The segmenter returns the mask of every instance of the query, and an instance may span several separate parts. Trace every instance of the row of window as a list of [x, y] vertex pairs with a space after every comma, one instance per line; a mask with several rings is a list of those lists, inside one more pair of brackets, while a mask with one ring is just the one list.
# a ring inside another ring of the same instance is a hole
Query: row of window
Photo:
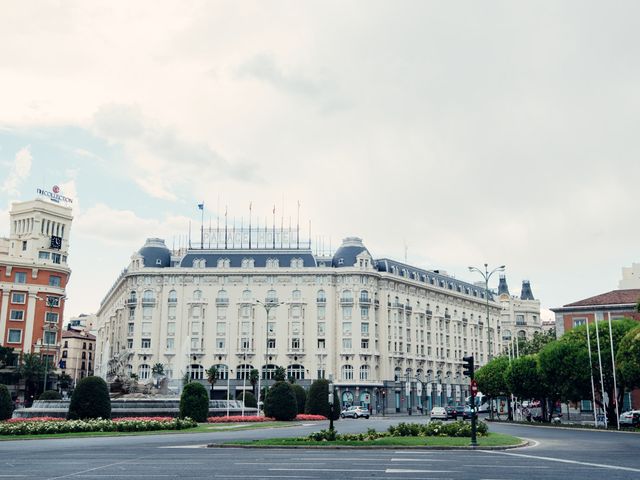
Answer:
[[[24, 321], [24, 317], [25, 311], [21, 310], [10, 310], [10, 321]], [[45, 321], [51, 323], [58, 323], [59, 314], [56, 312], [45, 312]]]
[[[255, 259], [250, 257], [241, 259], [241, 268], [254, 268], [255, 264]], [[292, 258], [290, 261], [290, 268], [304, 268], [304, 262], [302, 258]], [[200, 258], [195, 258], [192, 263], [193, 268], [205, 268], [207, 265], [206, 259]], [[225, 258], [219, 258], [217, 261], [217, 268], [230, 268], [231, 259]], [[266, 268], [278, 268], [280, 265], [279, 259], [275, 258], [268, 258], [266, 261]]]

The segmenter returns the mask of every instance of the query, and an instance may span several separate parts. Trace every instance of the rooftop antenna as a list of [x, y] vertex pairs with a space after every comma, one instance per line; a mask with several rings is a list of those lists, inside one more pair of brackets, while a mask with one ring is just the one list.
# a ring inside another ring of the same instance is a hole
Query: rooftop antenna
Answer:
[[299, 236], [300, 230], [300, 202], [298, 199], [297, 204], [297, 218], [296, 231], [297, 237], [296, 248], [299, 249], [300, 247], [300, 240]]
[[252, 202], [250, 202], [249, 207], [249, 249], [251, 249], [252, 245], [251, 229], [252, 225]]

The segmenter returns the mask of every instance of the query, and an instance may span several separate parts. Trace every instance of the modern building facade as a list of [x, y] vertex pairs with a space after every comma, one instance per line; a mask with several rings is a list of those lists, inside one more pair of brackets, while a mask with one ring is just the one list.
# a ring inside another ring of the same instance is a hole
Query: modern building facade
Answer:
[[531, 339], [536, 332], [542, 332], [542, 327], [540, 309], [540, 301], [534, 298], [529, 280], [523, 280], [520, 295], [510, 295], [507, 280], [505, 275], [500, 275], [498, 290], [498, 300], [502, 306], [501, 321], [503, 340], [506, 344], [511, 344], [513, 339], [517, 338], [522, 339]]
[[467, 394], [469, 380], [462, 375], [462, 356], [474, 355], [477, 366], [487, 362], [488, 334], [497, 346], [503, 337], [500, 328], [501, 305], [491, 297], [489, 302], [490, 318], [486, 319], [487, 311], [484, 288], [429, 270], [422, 269], [389, 259], [375, 259], [359, 238], [349, 236], [332, 256], [314, 255], [310, 248], [277, 247], [275, 240], [262, 247], [188, 249], [172, 253], [161, 239], [151, 239], [136, 253], [103, 300], [97, 314], [97, 373], [109, 379], [120, 373], [118, 365], [144, 382], [149, 381], [154, 364], [161, 363], [172, 385], [179, 386], [184, 375], [204, 380], [206, 369], [215, 364], [220, 374], [215, 388], [222, 390], [248, 388], [246, 379], [252, 368], [260, 371], [263, 380], [269, 382], [277, 366], [286, 368], [288, 376], [305, 385], [317, 378], [332, 378], [344, 403], [364, 405], [374, 411], [410, 411], [462, 400]]
[[13, 203], [10, 212], [10, 237], [0, 239], [0, 346], [13, 347], [17, 352], [41, 354], [52, 365], [56, 365], [59, 358], [60, 334], [62, 327], [65, 298], [65, 290], [71, 271], [67, 264], [72, 217], [71, 208], [39, 198], [32, 201]]

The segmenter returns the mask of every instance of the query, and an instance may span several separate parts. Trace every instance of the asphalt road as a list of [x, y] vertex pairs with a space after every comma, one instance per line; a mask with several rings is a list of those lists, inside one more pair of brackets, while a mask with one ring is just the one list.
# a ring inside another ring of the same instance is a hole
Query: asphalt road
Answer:
[[[229, 439], [247, 439], [303, 435], [328, 425], [324, 423], [297, 427], [243, 431], [232, 430], [200, 434], [174, 434], [150, 436], [108, 437], [0, 442], [0, 478], [35, 479], [89, 478], [94, 479], [210, 478], [215, 479], [270, 479], [289, 478], [312, 479], [475, 479], [479, 480], [552, 479], [588, 479], [606, 475], [607, 480], [640, 478], [640, 434], [636, 434], [506, 425], [491, 425], [492, 431], [508, 433], [532, 440], [533, 446], [506, 451], [420, 451], [403, 449], [379, 450], [229, 449], [203, 448], [208, 443]], [[340, 432], [364, 431], [370, 427], [382, 430], [392, 423], [425, 419], [416, 416], [403, 418], [341, 420], [335, 424]]]

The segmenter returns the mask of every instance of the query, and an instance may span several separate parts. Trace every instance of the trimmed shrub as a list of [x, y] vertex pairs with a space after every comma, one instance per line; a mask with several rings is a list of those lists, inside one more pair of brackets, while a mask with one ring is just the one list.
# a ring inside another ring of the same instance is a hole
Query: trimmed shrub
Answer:
[[10, 419], [12, 415], [13, 405], [10, 394], [8, 388], [4, 384], [0, 384], [0, 421]]
[[72, 395], [67, 418], [72, 420], [97, 418], [108, 419], [111, 417], [111, 404], [109, 396], [108, 386], [102, 378], [94, 376], [88, 376], [79, 381]]
[[297, 384], [291, 384], [296, 398], [297, 406], [297, 414], [305, 413], [305, 408], [307, 395], [305, 389], [301, 385]]
[[183, 388], [180, 400], [180, 418], [190, 417], [197, 422], [206, 422], [209, 409], [209, 400], [207, 392], [204, 386], [198, 382], [191, 382], [186, 384]]
[[237, 399], [243, 401], [245, 406], [245, 407], [252, 408], [256, 408], [257, 406], [257, 401], [254, 395], [250, 392], [241, 392], [237, 395]]
[[38, 400], [61, 400], [62, 398], [61, 394], [57, 391], [53, 390], [45, 390], [38, 398]]
[[311, 414], [322, 415], [328, 418], [333, 417], [333, 420], [338, 420], [340, 417], [340, 412], [341, 410], [339, 396], [336, 390], [334, 390], [334, 399], [333, 412], [332, 414], [328, 400], [328, 396], [329, 382], [325, 379], [318, 379], [313, 382], [307, 395], [305, 413]]
[[294, 419], [297, 414], [297, 403], [293, 388], [288, 382], [278, 381], [270, 388], [264, 403], [265, 415], [280, 421], [289, 421]]

